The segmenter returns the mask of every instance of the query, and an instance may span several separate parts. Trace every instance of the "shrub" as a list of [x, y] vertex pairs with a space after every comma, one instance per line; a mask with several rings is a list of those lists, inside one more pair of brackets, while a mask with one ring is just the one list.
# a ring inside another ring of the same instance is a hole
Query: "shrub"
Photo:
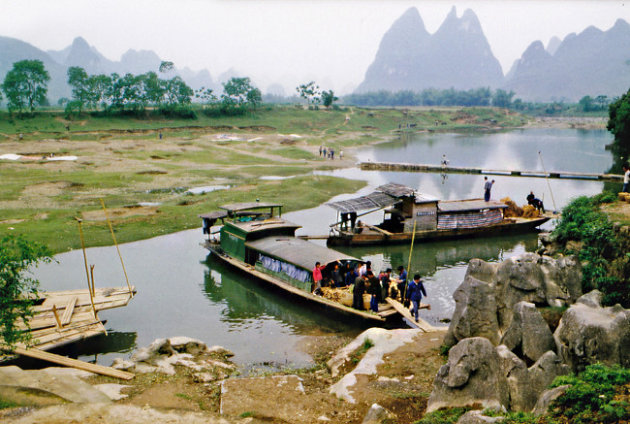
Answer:
[[604, 293], [603, 304], [608, 305], [619, 303], [625, 307], [630, 307], [630, 285], [611, 274], [610, 269], [611, 262], [623, 254], [612, 224], [606, 215], [599, 208], [600, 204], [609, 201], [612, 197], [611, 193], [605, 192], [591, 198], [584, 196], [576, 198], [563, 209], [561, 220], [553, 232], [558, 242], [565, 243], [570, 240], [581, 241], [583, 245], [581, 249], [577, 254], [580, 261], [584, 263], [582, 286], [584, 293], [596, 289]]
[[468, 411], [468, 408], [452, 408], [448, 409], [440, 410], [430, 413], [426, 414], [423, 418], [415, 422], [415, 424], [449, 424], [456, 423], [463, 414]]
[[569, 418], [571, 422], [580, 423], [589, 423], [593, 422], [604, 423], [611, 423], [630, 418], [630, 403], [615, 399], [615, 395], [620, 391], [623, 386], [630, 383], [630, 370], [617, 366], [609, 367], [599, 364], [587, 366], [585, 370], [577, 376], [573, 375], [556, 377], [551, 387], [567, 384], [571, 385], [564, 394], [555, 401], [554, 405], [559, 408], [555, 415], [561, 414]]

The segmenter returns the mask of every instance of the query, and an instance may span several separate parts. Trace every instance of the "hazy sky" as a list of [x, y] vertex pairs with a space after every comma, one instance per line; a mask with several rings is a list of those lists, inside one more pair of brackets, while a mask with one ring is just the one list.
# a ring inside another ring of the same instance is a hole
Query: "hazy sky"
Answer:
[[541, 40], [546, 45], [552, 36], [563, 38], [571, 32], [581, 32], [590, 24], [607, 31], [619, 17], [630, 22], [630, 6], [621, 1], [552, 1], [548, 0], [526, 1], [493, 0], [482, 1], [319, 0], [10, 0], [0, 0], [0, 35], [19, 38], [45, 50], [65, 48], [77, 36], [82, 36], [109, 59], [116, 60], [129, 48], [154, 50], [162, 59], [174, 61], [177, 67], [207, 68], [214, 78], [230, 68], [253, 78], [264, 91], [269, 84], [277, 82], [289, 87], [314, 79], [324, 88], [332, 88], [339, 92], [346, 92], [361, 82], [369, 65], [373, 61], [381, 38], [394, 21], [410, 7], [417, 7], [428, 31], [433, 34], [445, 18], [452, 6], [456, 6], [459, 18], [468, 7], [476, 13], [495, 56], [500, 61], [505, 74], [532, 41]]

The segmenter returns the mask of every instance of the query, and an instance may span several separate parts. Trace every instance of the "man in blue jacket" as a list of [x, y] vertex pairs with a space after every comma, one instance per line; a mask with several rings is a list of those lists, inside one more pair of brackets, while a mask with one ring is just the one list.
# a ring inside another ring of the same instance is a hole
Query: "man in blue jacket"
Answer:
[[422, 282], [419, 274], [415, 274], [413, 279], [408, 285], [406, 294], [406, 298], [410, 300], [413, 305], [412, 313], [417, 323], [418, 320], [418, 314], [421, 300], [423, 295], [426, 297], [427, 296], [425, 288]]

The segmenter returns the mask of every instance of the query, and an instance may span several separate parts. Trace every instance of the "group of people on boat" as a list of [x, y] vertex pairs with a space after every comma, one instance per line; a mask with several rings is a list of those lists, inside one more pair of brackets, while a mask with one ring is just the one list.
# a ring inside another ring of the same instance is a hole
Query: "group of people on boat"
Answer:
[[339, 288], [350, 287], [353, 295], [352, 307], [358, 310], [365, 310], [363, 294], [371, 294], [370, 305], [370, 310], [378, 313], [378, 304], [383, 302], [385, 298], [389, 297], [414, 306], [412, 312], [417, 320], [422, 296], [427, 296], [426, 291], [419, 274], [415, 274], [413, 280], [408, 282], [408, 273], [402, 265], [397, 268], [398, 278], [392, 277], [392, 269], [388, 268], [382, 271], [376, 276], [371, 267], [371, 260], [353, 268], [349, 263], [343, 264], [335, 263], [330, 271], [319, 262], [316, 263], [312, 273], [313, 277], [312, 293], [322, 295], [322, 287], [335, 287]]

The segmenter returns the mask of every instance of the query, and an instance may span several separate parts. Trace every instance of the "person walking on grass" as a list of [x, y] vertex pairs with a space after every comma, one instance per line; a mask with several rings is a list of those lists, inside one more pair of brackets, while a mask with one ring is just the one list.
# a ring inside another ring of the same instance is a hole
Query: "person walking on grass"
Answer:
[[413, 306], [411, 312], [414, 316], [415, 321], [418, 322], [418, 314], [420, 307], [421, 300], [423, 295], [427, 297], [426, 291], [419, 274], [415, 274], [412, 281], [408, 284], [406, 295], [406, 299], [410, 300]]

